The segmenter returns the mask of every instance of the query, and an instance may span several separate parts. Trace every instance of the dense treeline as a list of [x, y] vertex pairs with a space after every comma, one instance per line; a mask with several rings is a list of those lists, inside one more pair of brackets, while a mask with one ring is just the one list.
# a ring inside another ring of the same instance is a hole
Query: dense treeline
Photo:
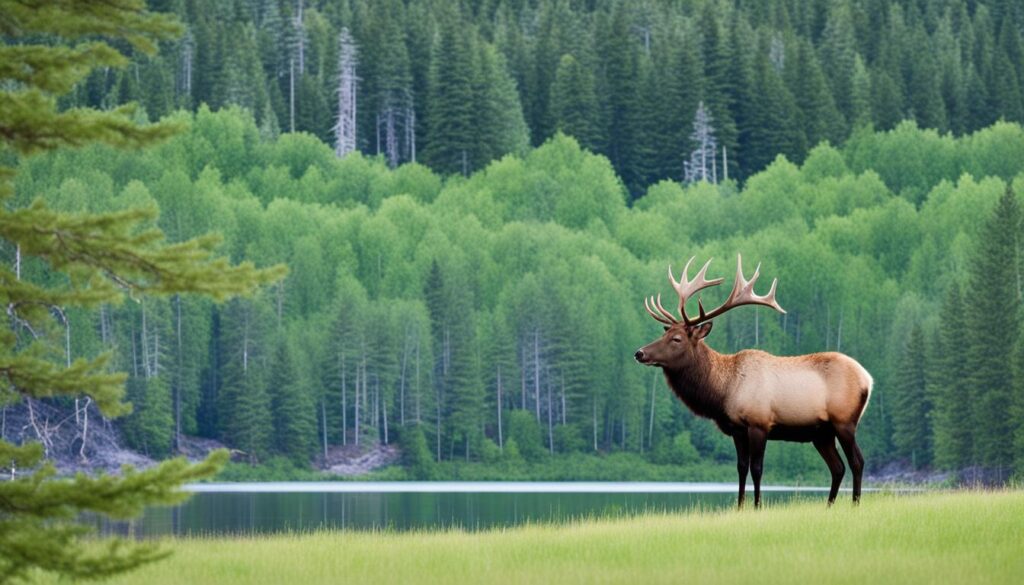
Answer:
[[[843, 149], [817, 146], [799, 168], [781, 157], [738, 190], [734, 185], [656, 183], [633, 208], [609, 161], [561, 135], [520, 157], [507, 157], [470, 176], [444, 179], [417, 163], [389, 169], [384, 159], [353, 154], [338, 160], [330, 146], [305, 133], [264, 139], [251, 113], [236, 108], [214, 113], [202, 107], [196, 115], [176, 114], [191, 130], [146, 153], [126, 153], [98, 147], [32, 158], [18, 172], [16, 190], [21, 203], [39, 195], [58, 208], [99, 211], [150, 205], [160, 207], [159, 226], [175, 241], [214, 230], [224, 234], [223, 250], [235, 260], [289, 264], [289, 277], [255, 297], [218, 304], [190, 297], [144, 298], [94, 311], [69, 311], [69, 358], [114, 350], [113, 368], [129, 373], [128, 395], [136, 410], [120, 423], [130, 444], [156, 457], [172, 453], [181, 433], [219, 438], [258, 463], [278, 454], [304, 465], [333, 445], [403, 441], [414, 474], [429, 475], [432, 460], [541, 461], [553, 453], [632, 452], [659, 463], [732, 461], [732, 446], [708, 422], [696, 419], [670, 396], [657, 372], [632, 363], [633, 350], [661, 332], [639, 304], [645, 293], [670, 293], [664, 269], [693, 255], [717, 257], [711, 271], [727, 277], [736, 252], [764, 261], [763, 272], [780, 278], [779, 298], [787, 315], [747, 307], [724, 316], [708, 341], [720, 351], [754, 347], [785, 354], [841, 349], [860, 360], [876, 376], [876, 391], [861, 433], [871, 467], [894, 461], [946, 468], [1022, 469], [1011, 445], [1024, 443], [1024, 346], [1020, 338], [1020, 213], [1008, 189], [1024, 169], [1024, 128], [1004, 122], [959, 139], [903, 123], [891, 132], [858, 132]], [[790, 445], [771, 446], [772, 466], [792, 474], [821, 470], [814, 450]], [[41, 265], [25, 263], [23, 278], [54, 279]]]
[[355, 47], [355, 146], [365, 154], [385, 154], [392, 165], [416, 159], [440, 173], [472, 173], [501, 155], [544, 143], [558, 130], [575, 137], [586, 149], [606, 155], [634, 198], [660, 179], [684, 179], [684, 162], [696, 147], [691, 135], [699, 102], [706, 103], [715, 137], [715, 177], [744, 178], [765, 167], [780, 153], [799, 163], [819, 141], [841, 144], [859, 125], [886, 131], [908, 117], [923, 127], [962, 134], [986, 127], [1000, 119], [1024, 122], [1024, 47], [1021, 40], [1024, 12], [1014, 0], [768, 0], [648, 1], [482, 0], [455, 3], [424, 0], [234, 0], [205, 3], [190, 0], [150, 0], [153, 10], [173, 12], [187, 25], [187, 33], [154, 56], [139, 55], [131, 68], [96, 71], [66, 103], [104, 107], [137, 99], [154, 120], [178, 108], [242, 106], [252, 110], [264, 137], [293, 130], [309, 132], [334, 145], [339, 106], [341, 35], [347, 29]]

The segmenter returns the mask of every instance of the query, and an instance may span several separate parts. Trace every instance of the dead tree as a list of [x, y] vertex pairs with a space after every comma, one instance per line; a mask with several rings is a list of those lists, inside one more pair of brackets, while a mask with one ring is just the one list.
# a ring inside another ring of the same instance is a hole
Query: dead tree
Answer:
[[334, 129], [336, 145], [335, 152], [339, 159], [356, 150], [357, 80], [356, 72], [357, 62], [357, 47], [348, 29], [343, 27], [339, 36], [339, 66], [337, 94], [338, 98], [338, 108], [337, 119]]
[[717, 142], [712, 124], [713, 119], [710, 113], [701, 101], [696, 112], [693, 123], [693, 132], [690, 137], [695, 148], [690, 154], [689, 160], [684, 162], [684, 183], [690, 184], [702, 181], [717, 183], [717, 171], [715, 162], [717, 151]]

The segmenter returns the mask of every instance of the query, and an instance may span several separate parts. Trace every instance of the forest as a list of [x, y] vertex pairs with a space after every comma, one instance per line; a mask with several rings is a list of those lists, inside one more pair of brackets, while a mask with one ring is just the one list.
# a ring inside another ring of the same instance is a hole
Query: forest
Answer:
[[[858, 358], [873, 374], [877, 386], [860, 434], [871, 470], [894, 462], [918, 468], [995, 470], [1004, 479], [1024, 465], [1013, 445], [1024, 441], [1024, 336], [1020, 336], [1021, 272], [1019, 199], [1024, 186], [1024, 127], [1005, 121], [959, 138], [904, 122], [889, 131], [858, 130], [841, 149], [821, 143], [798, 166], [782, 156], [744, 182], [656, 183], [634, 205], [610, 161], [561, 133], [526, 154], [506, 156], [469, 176], [444, 177], [415, 162], [390, 169], [385, 156], [336, 155], [332, 146], [305, 132], [266, 138], [251, 112], [235, 106], [216, 112], [204, 107], [171, 115], [187, 131], [149, 150], [125, 151], [97, 145], [23, 160], [15, 180], [15, 205], [40, 197], [57, 210], [102, 212], [141, 207], [159, 208], [157, 224], [173, 243], [213, 231], [223, 234], [221, 253], [262, 266], [287, 263], [289, 276], [252, 297], [219, 303], [189, 296], [143, 297], [94, 310], [68, 309], [64, 359], [113, 352], [111, 370], [128, 372], [127, 395], [135, 410], [118, 422], [129, 445], [156, 458], [173, 454], [182, 435], [213, 437], [238, 450], [251, 465], [286, 460], [303, 469], [335, 445], [402, 442], [409, 477], [442, 477], [450, 461], [512, 466], [593, 454], [625, 453], [652, 464], [700, 467], [734, 463], [731, 443], [707, 421], [695, 418], [672, 397], [659, 373], [632, 362], [633, 351], [662, 332], [641, 306], [648, 293], [670, 294], [665, 267], [680, 268], [689, 256], [714, 257], [711, 275], [731, 276], [736, 252], [780, 280], [778, 296], [786, 315], [748, 306], [720, 318], [708, 342], [721, 352], [755, 347], [784, 355], [836, 349]], [[817, 454], [803, 445], [772, 444], [768, 466], [793, 477], [822, 471]], [[18, 268], [25, 279], [59, 285], [41, 262], [27, 261]], [[4, 246], [4, 262], [15, 263], [14, 249]], [[725, 292], [707, 291], [711, 303]]]
[[[1024, 123], [1024, 7], [1015, 0], [585, 0], [466, 0], [459, 2], [420, 0], [236, 0], [224, 1], [150, 0], [150, 9], [174, 14], [185, 26], [184, 33], [152, 55], [119, 45], [133, 60], [128, 68], [98, 68], [61, 101], [62, 105], [108, 108], [135, 100], [153, 121], [180, 108], [239, 106], [251, 110], [263, 137], [305, 131], [342, 150], [384, 156], [392, 168], [410, 160], [423, 163], [439, 173], [469, 175], [506, 154], [524, 155], [528, 147], [542, 145], [558, 131], [575, 137], [584, 148], [607, 157], [634, 200], [659, 180], [746, 179], [771, 163], [779, 153], [798, 164], [822, 141], [840, 145], [861, 125], [888, 131], [907, 118], [923, 127], [961, 135], [985, 128], [1000, 119]], [[688, 172], [694, 117], [702, 102], [715, 131], [701, 173]], [[349, 125], [338, 124], [339, 109], [346, 108]]]
[[[289, 274], [251, 296], [220, 302], [201, 296], [131, 294], [129, 302], [53, 310], [60, 329], [51, 360], [67, 364], [110, 354], [109, 372], [126, 372], [131, 414], [112, 423], [129, 447], [157, 460], [178, 453], [190, 437], [215, 439], [235, 450], [235, 475], [298, 473], [316, 468], [339, 446], [402, 445], [398, 477], [527, 478], [546, 476], [627, 478], [639, 466], [658, 477], [732, 477], [733, 447], [709, 422], [695, 418], [671, 396], [658, 372], [633, 364], [632, 352], [661, 332], [643, 311], [642, 298], [666, 288], [666, 268], [714, 256], [713, 275], [729, 276], [737, 253], [779, 281], [784, 316], [748, 307], [721, 318], [708, 342], [722, 352], [754, 347], [785, 355], [836, 349], [856, 357], [875, 375], [876, 391], [861, 434], [870, 469], [948, 469], [1003, 481], [1024, 467], [1024, 342], [1021, 333], [1021, 211], [1024, 123], [1024, 11], [1016, 2], [881, 0], [617, 1], [237, 0], [213, 3], [166, 0], [146, 3], [165, 24], [152, 44], [119, 43], [123, 67], [97, 66], [53, 100], [60, 112], [124, 112], [174, 138], [146, 150], [89, 146], [16, 159], [11, 209], [33, 209], [35, 199], [69, 215], [149, 208], [172, 246], [216, 232], [219, 251], [233, 262], [253, 262], [266, 282], [286, 264]], [[3, 239], [0, 254], [16, 279], [59, 288], [75, 280]], [[822, 471], [816, 453], [801, 446], [772, 445], [768, 466], [789, 480]], [[1, 404], [0, 438], [19, 443], [45, 437], [38, 427], [13, 428], [7, 410], [33, 406], [30, 397], [22, 404]], [[77, 447], [84, 458], [90, 448], [85, 421]], [[74, 422], [96, 405], [73, 403]], [[46, 401], [70, 409], [67, 398]]]

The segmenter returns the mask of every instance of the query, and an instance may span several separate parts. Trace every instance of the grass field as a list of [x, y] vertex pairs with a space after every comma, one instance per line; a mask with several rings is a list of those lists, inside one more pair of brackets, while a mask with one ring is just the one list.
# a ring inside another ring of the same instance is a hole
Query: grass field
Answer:
[[484, 532], [362, 533], [329, 532], [249, 538], [172, 539], [165, 542], [174, 552], [173, 557], [113, 582], [118, 583], [189, 584], [452, 583], [633, 583], [1024, 583], [1024, 491], [1006, 492], [964, 492], [905, 496], [868, 495], [860, 507], [854, 509], [846, 498], [829, 511], [821, 501], [806, 501], [759, 510], [699, 512], [677, 515], [649, 515], [627, 519], [583, 521], [566, 525], [545, 525]]

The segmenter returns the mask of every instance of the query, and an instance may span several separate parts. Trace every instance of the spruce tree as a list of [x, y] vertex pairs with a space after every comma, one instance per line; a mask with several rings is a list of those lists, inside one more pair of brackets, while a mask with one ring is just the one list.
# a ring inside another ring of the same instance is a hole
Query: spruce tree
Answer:
[[899, 356], [892, 386], [893, 395], [892, 439], [899, 455], [910, 459], [915, 469], [930, 465], [931, 441], [931, 431], [929, 422], [931, 406], [927, 394], [927, 368], [924, 338], [920, 325], [915, 324]]
[[270, 396], [273, 424], [273, 444], [276, 450], [300, 466], [307, 465], [316, 447], [317, 426], [316, 412], [312, 397], [309, 393], [308, 385], [299, 373], [292, 350], [284, 335], [280, 335], [275, 348], [270, 371], [267, 389]]
[[1012, 354], [1019, 334], [1020, 291], [1018, 287], [1021, 217], [1019, 203], [1009, 185], [981, 234], [971, 267], [969, 303], [966, 308], [967, 324], [966, 334], [968, 363], [971, 370], [970, 381], [974, 395], [970, 403], [974, 433], [973, 454], [977, 463], [1001, 473], [1011, 465], [1014, 457], [1012, 437], [1015, 425], [1010, 407], [1013, 402]]
[[573, 56], [568, 54], [562, 56], [556, 74], [552, 92], [551, 105], [557, 130], [574, 137], [583, 147], [596, 152], [600, 150], [603, 144], [598, 100], [595, 91], [595, 83], [592, 73]]
[[[796, 104], [797, 118], [805, 136], [807, 148], [812, 148], [824, 140], [834, 144], [839, 144], [845, 135], [844, 121], [842, 115], [837, 108], [824, 73], [811, 44], [806, 41], [801, 41], [798, 46], [796, 63], [785, 69], [785, 75]], [[856, 110], [864, 108], [862, 104], [851, 101], [851, 109]], [[856, 67], [853, 79], [856, 80]]]
[[935, 464], [938, 468], [955, 470], [969, 464], [971, 459], [971, 426], [968, 406], [972, 401], [971, 386], [968, 382], [969, 370], [963, 351], [967, 323], [964, 316], [964, 301], [958, 285], [952, 284], [941, 308], [935, 352], [932, 398], [933, 406], [932, 426]]
[[[103, 213], [63, 213], [38, 200], [26, 206], [12, 205], [14, 169], [0, 168], [0, 197], [8, 202], [0, 210], [0, 236], [15, 258], [13, 265], [0, 267], [0, 301], [7, 309], [10, 325], [0, 335], [0, 367], [5, 381], [0, 387], [0, 404], [85, 394], [109, 418], [130, 412], [130, 405], [123, 403], [125, 375], [109, 371], [110, 354], [78, 359], [69, 365], [51, 356], [62, 355], [60, 325], [52, 316], [55, 308], [92, 307], [121, 300], [126, 292], [132, 296], [194, 292], [224, 299], [280, 277], [284, 269], [257, 270], [250, 264], [234, 266], [212, 254], [219, 239], [211, 236], [167, 245], [160, 231], [146, 226], [156, 213], [150, 208]], [[175, 37], [182, 28], [171, 16], [148, 13], [142, 0], [112, 0], [101, 3], [60, 3], [0, 0], [5, 34], [16, 43], [0, 46], [0, 133], [5, 151], [19, 156], [100, 142], [126, 148], [140, 148], [173, 134], [179, 128], [172, 124], [137, 125], [130, 104], [106, 112], [80, 108], [58, 109], [57, 100], [99, 67], [121, 67], [128, 62], [124, 55], [101, 38], [148, 53], [155, 52], [158, 41]], [[17, 471], [14, 479], [0, 484], [0, 581], [14, 580], [37, 568], [71, 578], [99, 578], [120, 573], [166, 555], [155, 545], [112, 539], [85, 543], [80, 538], [89, 530], [76, 522], [82, 511], [124, 519], [139, 514], [146, 506], [177, 503], [186, 497], [179, 485], [212, 475], [227, 457], [221, 451], [198, 465], [177, 458], [142, 472], [127, 469], [119, 476], [100, 475], [58, 479], [53, 465], [44, 461], [40, 443], [15, 445], [0, 440], [0, 459]], [[32, 278], [39, 273], [22, 273], [21, 266], [34, 259], [66, 278]], [[77, 42], [71, 47], [54, 41]]]
[[456, 13], [445, 14], [441, 23], [431, 71], [429, 91], [431, 99], [427, 114], [428, 140], [423, 149], [424, 160], [434, 169], [443, 173], [459, 173], [468, 174], [475, 165], [480, 163], [474, 150], [474, 131], [476, 119], [474, 108], [473, 89], [474, 78], [471, 35]]

